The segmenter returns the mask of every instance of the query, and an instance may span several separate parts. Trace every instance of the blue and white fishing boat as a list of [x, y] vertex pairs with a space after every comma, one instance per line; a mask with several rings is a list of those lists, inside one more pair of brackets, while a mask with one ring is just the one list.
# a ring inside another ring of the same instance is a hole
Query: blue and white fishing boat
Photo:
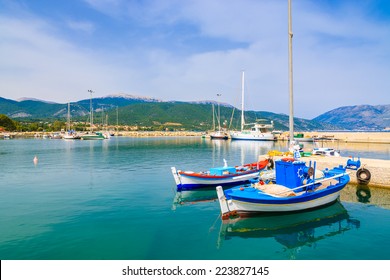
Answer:
[[233, 216], [244, 216], [250, 214], [262, 212], [291, 212], [304, 210], [318, 207], [329, 204], [337, 200], [341, 191], [350, 180], [350, 176], [346, 171], [347, 167], [339, 166], [332, 169], [326, 169], [322, 171], [315, 169], [316, 162], [312, 168], [311, 161], [308, 167], [304, 161], [295, 161], [289, 159], [275, 161], [276, 180], [269, 182], [260, 181], [247, 187], [241, 186], [235, 187], [224, 191], [219, 185], [217, 188], [217, 192], [222, 214], [222, 219], [227, 219]]
[[175, 167], [170, 167], [177, 186], [177, 191], [205, 188], [213, 186], [235, 186], [249, 183], [250, 181], [259, 177], [260, 171], [268, 167], [270, 163], [270, 159], [265, 159], [258, 162], [251, 163], [240, 166], [228, 166], [226, 160], [224, 166], [211, 168], [207, 171], [198, 172], [177, 170]]

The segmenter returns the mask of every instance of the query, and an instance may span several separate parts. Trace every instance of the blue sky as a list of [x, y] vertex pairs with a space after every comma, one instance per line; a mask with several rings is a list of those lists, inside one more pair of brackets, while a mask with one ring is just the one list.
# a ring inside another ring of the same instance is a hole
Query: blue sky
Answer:
[[[62, 1], [40, 0], [0, 0], [0, 96], [14, 100], [24, 97], [30, 97], [63, 103], [89, 98], [88, 89], [94, 90], [94, 97], [121, 93], [155, 98], [167, 101], [173, 100], [186, 101], [217, 100], [241, 107], [241, 71], [245, 69], [246, 87], [245, 108], [288, 114], [288, 69], [287, 0], [72, 0]], [[373, 105], [390, 104], [390, 0], [323, 0], [317, 1], [293, 0], [293, 10], [294, 110], [297, 117], [312, 118], [332, 109], [342, 106], [369, 104]]]

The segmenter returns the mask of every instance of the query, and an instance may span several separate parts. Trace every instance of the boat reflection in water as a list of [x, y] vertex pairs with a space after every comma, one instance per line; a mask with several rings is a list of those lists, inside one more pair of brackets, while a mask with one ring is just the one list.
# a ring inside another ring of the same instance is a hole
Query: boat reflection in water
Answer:
[[279, 243], [283, 245], [286, 250], [291, 250], [292, 255], [289, 257], [294, 258], [295, 250], [305, 246], [310, 247], [317, 242], [326, 238], [343, 233], [349, 230], [360, 228], [360, 221], [355, 219], [350, 218], [348, 212], [340, 202], [337, 201], [331, 205], [310, 211], [287, 214], [266, 214], [245, 218], [230, 219], [222, 221], [217, 247], [222, 247], [224, 241], [237, 237], [246, 238], [267, 238], [272, 237]]
[[197, 203], [204, 202], [216, 201], [217, 199], [217, 194], [215, 190], [215, 187], [211, 186], [206, 188], [191, 190], [187, 190], [177, 191], [174, 198], [172, 206], [172, 210], [174, 210], [179, 206], [189, 205]]

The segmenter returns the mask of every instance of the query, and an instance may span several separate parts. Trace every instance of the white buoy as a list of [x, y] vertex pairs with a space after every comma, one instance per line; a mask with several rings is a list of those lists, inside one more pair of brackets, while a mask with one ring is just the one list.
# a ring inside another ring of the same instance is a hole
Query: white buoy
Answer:
[[37, 165], [38, 163], [38, 158], [36, 155], [33, 160], [34, 165]]

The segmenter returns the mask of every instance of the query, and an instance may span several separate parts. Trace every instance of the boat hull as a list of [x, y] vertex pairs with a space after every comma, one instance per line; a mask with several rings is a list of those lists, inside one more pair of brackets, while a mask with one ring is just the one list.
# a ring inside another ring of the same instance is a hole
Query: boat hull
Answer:
[[330, 194], [320, 197], [314, 199], [310, 198], [306, 200], [298, 201], [288, 201], [277, 203], [266, 203], [270, 201], [258, 202], [250, 202], [234, 199], [232, 199], [231, 204], [234, 210], [241, 212], [292, 212], [305, 210], [319, 207], [328, 204], [337, 200], [340, 194], [341, 188], [340, 190]]
[[191, 190], [195, 189], [211, 187], [220, 186], [235, 186], [249, 183], [250, 181], [259, 177], [260, 170], [254, 170], [250, 171], [240, 174], [229, 175], [223, 176], [217, 176], [199, 175], [199, 173], [192, 173], [177, 171], [176, 168], [172, 167], [172, 171], [177, 187], [177, 191], [186, 190]]
[[232, 133], [230, 134], [230, 138], [233, 140], [247, 140], [266, 141], [275, 141], [275, 137], [274, 135], [270, 133], [252, 134], [242, 133], [238, 132], [236, 133]]
[[243, 215], [252, 213], [273, 212], [295, 212], [320, 207], [333, 202], [338, 199], [341, 191], [349, 181], [349, 175], [346, 174], [339, 178], [338, 183], [331, 185], [320, 190], [311, 191], [307, 191], [302, 194], [290, 196], [280, 196], [266, 193], [254, 187], [241, 188], [234, 188], [224, 191], [221, 187], [217, 187], [217, 192], [223, 218], [227, 218], [232, 214], [239, 214]]

